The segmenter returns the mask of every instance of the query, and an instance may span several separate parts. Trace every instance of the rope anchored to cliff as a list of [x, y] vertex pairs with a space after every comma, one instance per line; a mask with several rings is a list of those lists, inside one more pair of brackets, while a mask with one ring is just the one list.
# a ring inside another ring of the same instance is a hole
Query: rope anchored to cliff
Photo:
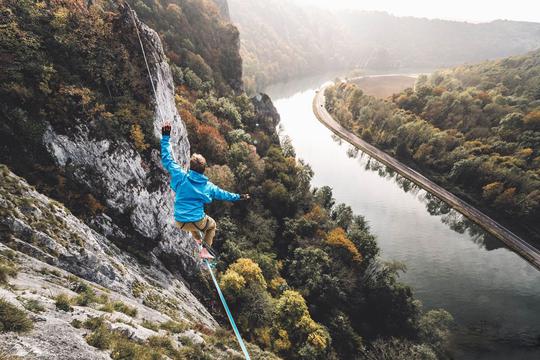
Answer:
[[[135, 17], [136, 12], [132, 9], [128, 3], [125, 4], [129, 10], [136, 32], [147, 71], [154, 96], [156, 103], [156, 107], [160, 117], [162, 123], [166, 121], [162, 111], [159, 105], [158, 100], [157, 92], [155, 87], [153, 77], [149, 65], [142, 41], [137, 23]], [[175, 158], [174, 152], [172, 157]]]
[[[130, 12], [133, 23], [136, 30], [137, 35], [143, 56], [150, 81], [151, 85], [156, 101], [157, 103], [158, 96], [157, 98], [157, 93], [147, 59], [143, 44], [140, 35], [139, 29], [137, 23], [135, 19], [135, 11], [131, 9], [131, 8], [128, 3], [127, 5]], [[163, 115], [159, 106], [156, 106], [160, 115], [162, 121], [166, 121]]]

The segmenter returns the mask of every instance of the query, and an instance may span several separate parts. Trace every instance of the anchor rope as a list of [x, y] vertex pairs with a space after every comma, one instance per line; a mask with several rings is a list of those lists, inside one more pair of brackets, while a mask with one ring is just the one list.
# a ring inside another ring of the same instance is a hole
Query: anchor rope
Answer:
[[[134, 16], [135, 11], [134, 10], [130, 8], [130, 11], [134, 26], [135, 27], [138, 39], [142, 52], [146, 67], [150, 80], [151, 86], [157, 103], [157, 93], [151, 72], [149, 68], [149, 65], [144, 48], [140, 35], [139, 29]], [[162, 122], [165, 120], [160, 108], [158, 104], [157, 106], [156, 106], [160, 115]]]
[[[154, 96], [156, 103], [156, 107], [158, 112], [161, 119], [161, 123], [164, 123], [165, 119], [161, 110], [161, 107], [159, 106], [157, 92], [154, 83], [153, 77], [150, 70], [149, 65], [144, 47], [142, 41], [137, 23], [135, 19], [135, 14], [136, 14], [135, 10], [131, 9], [128, 3], [126, 3], [129, 9], [133, 23], [134, 27], [135, 27], [137, 36], [140, 46], [149, 78]], [[176, 162], [176, 157], [173, 150], [172, 153], [172, 157]], [[183, 163], [183, 167], [186, 168], [188, 162], [184, 161]], [[154, 60], [157, 64], [157, 60], [154, 54]]]

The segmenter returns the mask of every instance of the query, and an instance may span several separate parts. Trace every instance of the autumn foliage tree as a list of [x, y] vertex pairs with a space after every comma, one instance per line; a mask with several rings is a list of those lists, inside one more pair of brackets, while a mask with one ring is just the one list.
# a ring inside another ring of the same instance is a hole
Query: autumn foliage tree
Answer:
[[131, 137], [134, 143], [136, 148], [140, 151], [144, 151], [150, 147], [150, 145], [145, 142], [145, 138], [141, 128], [139, 124], [135, 124], [131, 126]]
[[326, 240], [326, 244], [336, 249], [336, 251], [342, 251], [345, 257], [349, 259], [358, 264], [362, 262], [362, 256], [354, 244], [347, 236], [344, 230], [340, 227], [334, 229], [327, 235]]

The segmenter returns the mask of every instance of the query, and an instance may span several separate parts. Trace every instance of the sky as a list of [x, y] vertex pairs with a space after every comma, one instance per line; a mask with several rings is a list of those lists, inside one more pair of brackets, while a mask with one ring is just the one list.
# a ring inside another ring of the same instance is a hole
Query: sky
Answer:
[[487, 22], [498, 19], [540, 22], [540, 0], [442, 0], [329, 0], [295, 0], [300, 3], [314, 5], [324, 8], [333, 9], [352, 9], [385, 11], [397, 16], [410, 16], [474, 22]]

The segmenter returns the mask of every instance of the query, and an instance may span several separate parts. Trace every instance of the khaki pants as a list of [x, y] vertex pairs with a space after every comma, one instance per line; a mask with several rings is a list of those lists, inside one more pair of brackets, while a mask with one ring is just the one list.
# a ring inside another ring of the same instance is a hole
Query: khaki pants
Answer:
[[203, 219], [197, 222], [192, 222], [184, 223], [176, 221], [176, 226], [182, 230], [191, 232], [194, 238], [199, 241], [201, 240], [201, 231], [204, 235], [204, 242], [210, 246], [212, 246], [213, 241], [216, 231], [216, 223], [214, 219], [206, 215]]

